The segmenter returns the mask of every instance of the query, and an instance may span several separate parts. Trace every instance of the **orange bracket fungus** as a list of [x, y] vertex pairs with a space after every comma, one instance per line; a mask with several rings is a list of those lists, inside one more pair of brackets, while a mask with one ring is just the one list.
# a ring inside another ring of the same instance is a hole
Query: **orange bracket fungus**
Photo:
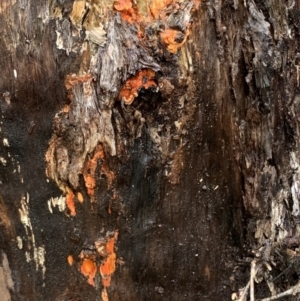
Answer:
[[136, 75], [128, 79], [120, 91], [118, 99], [124, 101], [125, 105], [130, 105], [138, 95], [138, 91], [142, 88], [149, 89], [147, 88], [153, 87], [157, 87], [157, 85], [154, 79], [155, 75], [155, 72], [151, 69], [144, 69], [139, 71], [138, 71]]

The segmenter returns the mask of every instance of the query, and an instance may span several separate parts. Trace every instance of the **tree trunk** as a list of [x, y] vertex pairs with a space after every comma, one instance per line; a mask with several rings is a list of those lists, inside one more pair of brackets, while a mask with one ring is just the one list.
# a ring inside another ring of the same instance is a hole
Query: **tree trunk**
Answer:
[[300, 1], [209, 0], [205, 1], [189, 0], [53, 0], [49, 1], [5, 0], [0, 3], [0, 64], [1, 68], [0, 165], [0, 289], [3, 301], [16, 300], [86, 300], [118, 301], [151, 300], [247, 300], [247, 293], [252, 301], [274, 295], [294, 287], [298, 282], [300, 172], [299, 132], [300, 92]]

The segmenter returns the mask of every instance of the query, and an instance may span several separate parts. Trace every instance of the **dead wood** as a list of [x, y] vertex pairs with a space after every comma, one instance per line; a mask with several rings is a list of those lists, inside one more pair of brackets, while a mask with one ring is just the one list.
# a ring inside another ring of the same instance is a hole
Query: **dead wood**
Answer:
[[163, 300], [227, 300], [232, 295], [241, 300], [269, 300], [298, 293], [299, 266], [300, 168], [299, 138], [300, 90], [300, 0], [279, 1], [233, 0], [154, 0], [148, 1], [116, 0], [12, 0], [0, 2], [0, 143], [0, 252], [1, 288], [6, 293], [3, 301], [42, 300], [158, 301]]

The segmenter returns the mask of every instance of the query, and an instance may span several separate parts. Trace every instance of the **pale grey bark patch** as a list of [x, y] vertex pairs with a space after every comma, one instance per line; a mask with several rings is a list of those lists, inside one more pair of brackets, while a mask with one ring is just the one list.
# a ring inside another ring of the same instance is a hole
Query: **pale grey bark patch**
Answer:
[[12, 278], [12, 274], [10, 269], [9, 264], [6, 253], [5, 254], [2, 250], [2, 262], [0, 268], [0, 295], [1, 301], [11, 301], [11, 297], [10, 292], [12, 290], [14, 290], [14, 283]]

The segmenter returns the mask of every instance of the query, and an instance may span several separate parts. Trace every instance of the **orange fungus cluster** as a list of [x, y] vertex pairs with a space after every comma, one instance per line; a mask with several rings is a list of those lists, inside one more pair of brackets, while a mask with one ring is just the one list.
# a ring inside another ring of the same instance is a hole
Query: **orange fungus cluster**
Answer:
[[[190, 33], [190, 18], [183, 20], [184, 31], [169, 27], [168, 18], [171, 13], [178, 12], [183, 8], [184, 2], [183, 0], [149, 0], [144, 3], [131, 0], [117, 0], [114, 4], [114, 9], [120, 13], [123, 20], [136, 25], [138, 29], [138, 37], [142, 40], [147, 39], [147, 35], [145, 29], [148, 26], [157, 22], [162, 23], [164, 30], [162, 30], [158, 33], [158, 37], [164, 47], [171, 53], [176, 54], [180, 48], [184, 45]], [[138, 95], [139, 89], [143, 88], [148, 89], [149, 87], [157, 85], [154, 79], [155, 73], [152, 69], [144, 69], [137, 72], [137, 74], [127, 80], [121, 89], [118, 99], [124, 101], [125, 105], [130, 105]], [[191, 0], [195, 9], [199, 8], [200, 0]]]
[[99, 144], [96, 148], [92, 157], [87, 160], [84, 166], [83, 176], [84, 176], [85, 185], [87, 189], [87, 193], [90, 195], [94, 195], [94, 190], [96, 186], [95, 174], [98, 162], [98, 160], [104, 160], [104, 152], [103, 148], [101, 144]]
[[136, 75], [128, 79], [123, 86], [119, 94], [119, 100], [123, 100], [126, 105], [130, 105], [138, 95], [138, 93], [139, 89], [143, 88], [147, 89], [151, 87], [156, 87], [157, 85], [154, 79], [155, 75], [155, 72], [151, 69], [145, 69], [138, 71]]
[[118, 236], [118, 232], [115, 232], [114, 236], [108, 240], [108, 241], [106, 245], [106, 250], [107, 256], [105, 260], [102, 263], [100, 267], [100, 272], [102, 280], [102, 283], [104, 287], [110, 287], [111, 277], [115, 270], [116, 258], [116, 254], [114, 251], [115, 242], [116, 242]]
[[66, 76], [65, 83], [64, 81], [66, 89], [69, 90], [74, 86], [79, 83], [91, 82], [93, 79], [91, 75], [91, 74], [88, 73], [82, 76], [79, 76], [75, 74], [71, 74]]
[[181, 31], [180, 31], [172, 29], [166, 29], [166, 30], [160, 33], [160, 35], [161, 39], [166, 46], [168, 51], [171, 53], [177, 53], [177, 52], [184, 44], [189, 34], [189, 32], [188, 28], [184, 35]]
[[105, 159], [105, 155], [104, 150], [102, 144], [98, 144], [95, 149], [94, 152], [93, 156], [88, 159], [85, 163], [83, 170], [83, 175], [88, 195], [92, 197], [94, 196], [95, 189], [96, 185], [96, 181], [95, 176], [98, 163], [99, 159], [100, 160], [102, 161], [101, 168], [101, 173], [105, 175], [107, 179], [109, 187], [110, 186], [111, 186], [115, 176], [113, 172], [109, 170], [109, 169], [104, 160]]
[[125, 20], [131, 24], [138, 20], [139, 16], [137, 11], [137, 7], [132, 2], [132, 0], [119, 0], [114, 3], [114, 8], [115, 10], [120, 12], [122, 19]]
[[161, 12], [171, 4], [172, 4], [173, 0], [153, 0], [150, 5], [150, 10], [153, 17], [156, 21], [160, 16]]
[[[88, 284], [95, 286], [95, 278], [98, 272], [101, 278], [102, 284], [102, 290], [101, 295], [103, 301], [108, 301], [107, 288], [110, 287], [112, 274], [115, 272], [116, 266], [116, 261], [115, 244], [119, 235], [117, 230], [112, 233], [109, 233], [106, 237], [102, 237], [95, 241], [95, 246], [98, 254], [87, 252], [83, 250], [79, 256], [81, 258], [80, 267], [80, 271], [87, 279]], [[68, 259], [69, 265], [73, 265], [73, 257], [69, 254]], [[98, 262], [97, 258], [101, 258], [101, 262], [99, 266]]]

